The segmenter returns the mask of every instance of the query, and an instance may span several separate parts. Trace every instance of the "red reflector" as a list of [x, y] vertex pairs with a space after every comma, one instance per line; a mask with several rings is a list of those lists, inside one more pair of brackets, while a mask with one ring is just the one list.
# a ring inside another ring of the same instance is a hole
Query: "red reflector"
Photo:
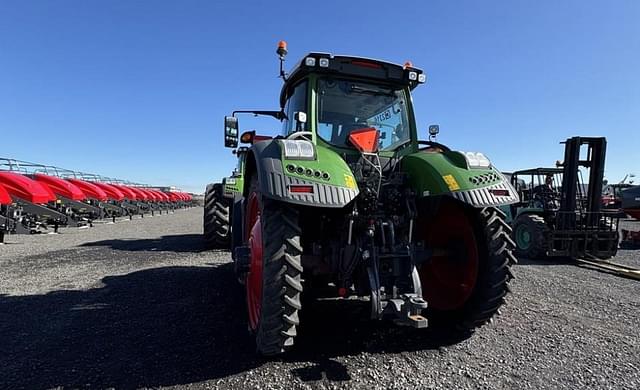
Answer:
[[380, 64], [362, 61], [352, 61], [351, 64], [358, 66], [376, 69], [380, 69], [381, 67], [381, 65]]
[[377, 151], [378, 145], [379, 133], [377, 129], [371, 127], [369, 128], [365, 128], [353, 130], [351, 132], [349, 135], [349, 140], [359, 151], [367, 153], [373, 153]]
[[497, 196], [508, 196], [510, 195], [508, 190], [504, 189], [489, 189], [489, 192], [494, 195]]
[[312, 185], [290, 185], [289, 188], [289, 192], [292, 193], [306, 193], [311, 194], [314, 192], [313, 187]]

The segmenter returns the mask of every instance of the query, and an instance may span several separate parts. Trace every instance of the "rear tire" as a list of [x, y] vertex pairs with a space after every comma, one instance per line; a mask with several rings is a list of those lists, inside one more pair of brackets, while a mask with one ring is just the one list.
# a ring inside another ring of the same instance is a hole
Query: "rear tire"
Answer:
[[[250, 328], [255, 334], [257, 351], [261, 354], [269, 356], [280, 354], [293, 345], [299, 323], [299, 312], [301, 308], [301, 300], [302, 286], [301, 277], [303, 269], [301, 261], [302, 247], [300, 241], [299, 213], [295, 208], [279, 202], [262, 198], [259, 192], [257, 179], [253, 177], [250, 184], [247, 213], [247, 221], [256, 221], [253, 226], [248, 226], [247, 240], [251, 249], [251, 265], [246, 281], [250, 322]], [[260, 259], [254, 259], [254, 252], [261, 254]], [[252, 215], [257, 207], [259, 216]], [[257, 229], [261, 229], [261, 234], [257, 234]], [[256, 263], [262, 263], [256, 268]]]
[[230, 244], [229, 201], [223, 195], [223, 189], [222, 184], [208, 184], [205, 195], [203, 221], [204, 231], [203, 236], [206, 243], [207, 247], [218, 249], [228, 249]]
[[516, 244], [516, 256], [532, 259], [538, 259], [546, 257], [548, 248], [548, 236], [549, 228], [541, 216], [533, 214], [525, 214], [517, 217], [513, 225], [513, 239]]
[[509, 235], [511, 230], [504, 220], [505, 216], [500, 210], [493, 208], [486, 208], [479, 210], [470, 210], [467, 214], [470, 221], [474, 226], [474, 234], [478, 251], [478, 259], [477, 276], [472, 290], [467, 300], [457, 308], [438, 308], [430, 305], [426, 312], [431, 332], [440, 342], [449, 343], [455, 343], [470, 337], [476, 329], [492, 321], [494, 315], [499, 314], [499, 309], [505, 302], [505, 298], [510, 290], [508, 284], [514, 277], [510, 269], [517, 261], [512, 252], [514, 244]]

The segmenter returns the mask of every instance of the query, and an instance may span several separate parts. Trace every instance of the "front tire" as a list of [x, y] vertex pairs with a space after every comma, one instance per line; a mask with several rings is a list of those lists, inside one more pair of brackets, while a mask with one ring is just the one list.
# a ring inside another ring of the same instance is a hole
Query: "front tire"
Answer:
[[549, 228], [541, 216], [533, 214], [524, 214], [517, 217], [513, 225], [513, 239], [516, 244], [516, 256], [532, 259], [537, 259], [546, 257], [547, 253], [548, 243], [547, 239]]
[[264, 355], [276, 355], [282, 353], [293, 345], [297, 332], [296, 328], [299, 324], [299, 312], [301, 308], [301, 295], [302, 289], [301, 276], [303, 271], [301, 260], [302, 249], [300, 239], [299, 214], [295, 208], [269, 199], [263, 199], [259, 192], [257, 180], [253, 178], [250, 185], [250, 193], [247, 199], [246, 222], [246, 235], [251, 257], [250, 267], [245, 280], [250, 329], [255, 333], [257, 351]]
[[223, 195], [223, 189], [222, 184], [209, 184], [206, 189], [204, 206], [203, 221], [203, 237], [208, 248], [225, 249], [229, 248], [230, 242], [229, 201]]

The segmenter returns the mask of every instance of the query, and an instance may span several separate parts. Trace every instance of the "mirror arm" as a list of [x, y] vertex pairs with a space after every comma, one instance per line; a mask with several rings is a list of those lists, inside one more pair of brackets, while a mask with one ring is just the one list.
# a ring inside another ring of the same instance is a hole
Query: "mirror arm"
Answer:
[[237, 113], [238, 114], [252, 114], [257, 116], [258, 115], [275, 117], [273, 118], [280, 120], [284, 119], [285, 116], [283, 111], [271, 111], [249, 110], [237, 110], [232, 112], [232, 116], [235, 117]]

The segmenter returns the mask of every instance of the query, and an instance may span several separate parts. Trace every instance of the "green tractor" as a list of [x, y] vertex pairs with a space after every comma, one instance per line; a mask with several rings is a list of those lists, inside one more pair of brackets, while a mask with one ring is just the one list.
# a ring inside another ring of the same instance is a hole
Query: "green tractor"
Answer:
[[[602, 137], [572, 137], [565, 141], [565, 153], [563, 162], [558, 162], [556, 167], [521, 170], [511, 174], [511, 183], [518, 190], [520, 202], [510, 205], [507, 214], [513, 221], [513, 238], [517, 245], [516, 254], [530, 259], [552, 257], [609, 259], [617, 254], [619, 237], [617, 228], [621, 213], [616, 210], [602, 210], [602, 193], [606, 148], [606, 139]], [[581, 171], [588, 172], [588, 184], [583, 180]]]
[[204, 200], [203, 227], [203, 236], [206, 246], [213, 249], [225, 249], [229, 247], [230, 237], [231, 231], [229, 225], [230, 214], [229, 209], [229, 199], [225, 195], [223, 183], [212, 183], [207, 185]]
[[223, 178], [222, 183], [212, 183], [207, 185], [205, 193], [203, 219], [203, 237], [207, 247], [213, 249], [229, 249], [231, 242], [231, 226], [230, 226], [233, 204], [233, 200], [238, 194], [241, 195], [243, 191], [243, 178], [242, 174], [244, 166], [244, 161], [248, 148], [246, 147], [241, 147], [234, 151], [238, 158], [238, 163], [231, 176]]
[[[408, 63], [404, 66], [373, 59], [317, 53], [307, 54], [288, 75], [282, 70], [287, 47], [282, 41], [277, 50], [280, 57], [280, 75], [284, 79], [278, 111], [236, 111], [225, 119], [225, 146], [236, 149], [240, 141], [250, 146], [237, 150], [241, 166], [235, 179], [242, 178], [243, 185], [235, 187], [230, 205], [232, 254], [238, 278], [245, 285], [249, 327], [254, 334], [259, 354], [278, 355], [293, 345], [300, 323], [303, 291], [318, 299], [351, 299], [370, 306], [371, 319], [392, 319], [396, 324], [435, 330], [439, 336], [459, 340], [470, 336], [475, 329], [490, 321], [503, 303], [512, 275], [509, 267], [517, 261], [512, 253], [511, 230], [498, 207], [519, 201], [514, 188], [483, 154], [455, 151], [435, 141], [438, 126], [429, 126], [429, 140], [419, 140], [410, 91], [425, 82], [425, 73]], [[246, 132], [239, 137], [238, 114], [268, 115], [282, 122], [282, 134], [273, 138]]]

